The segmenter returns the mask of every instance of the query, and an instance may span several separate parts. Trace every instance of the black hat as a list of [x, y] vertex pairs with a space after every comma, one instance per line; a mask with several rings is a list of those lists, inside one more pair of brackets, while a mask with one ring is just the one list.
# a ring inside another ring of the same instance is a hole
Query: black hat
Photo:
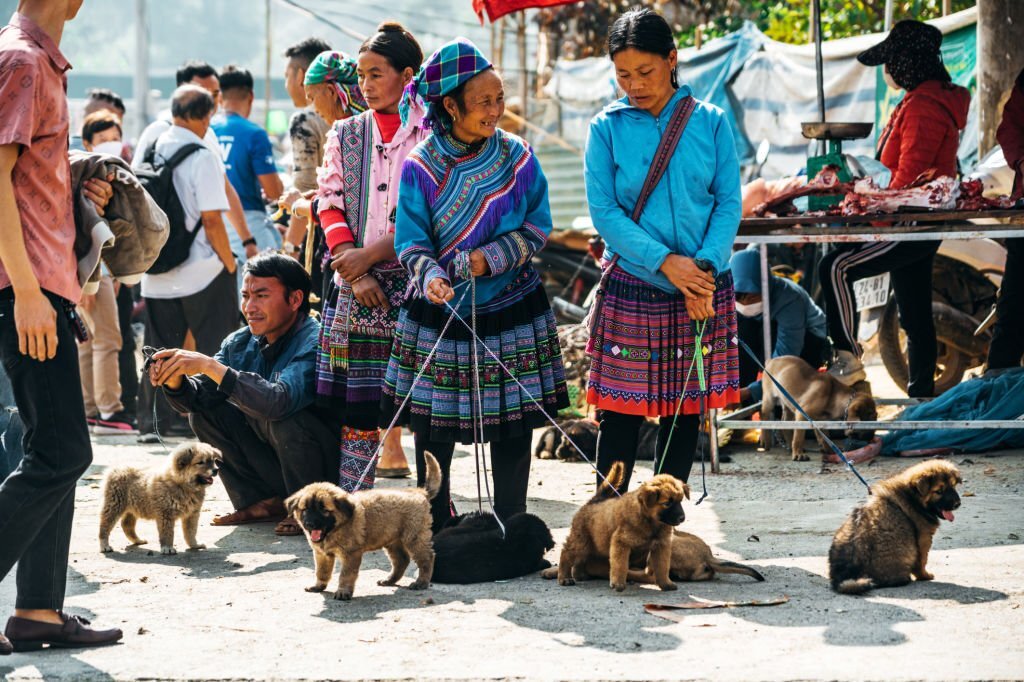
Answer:
[[894, 56], [912, 54], [923, 56], [938, 55], [943, 39], [943, 35], [939, 29], [931, 25], [915, 20], [903, 20], [896, 23], [882, 42], [857, 55], [858, 61], [867, 66], [877, 66], [890, 63]]

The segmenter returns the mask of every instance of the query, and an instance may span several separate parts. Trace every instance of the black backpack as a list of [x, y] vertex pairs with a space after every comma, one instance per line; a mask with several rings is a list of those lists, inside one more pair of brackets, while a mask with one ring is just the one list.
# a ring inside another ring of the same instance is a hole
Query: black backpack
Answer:
[[179, 164], [196, 151], [205, 148], [204, 144], [190, 143], [184, 145], [165, 162], [161, 164], [155, 160], [155, 143], [146, 150], [142, 162], [135, 172], [141, 184], [157, 204], [167, 215], [169, 223], [169, 235], [156, 260], [147, 272], [151, 274], [160, 274], [165, 273], [180, 265], [187, 259], [201, 224], [199, 220], [192, 230], [187, 229], [184, 209], [173, 183], [173, 171]]

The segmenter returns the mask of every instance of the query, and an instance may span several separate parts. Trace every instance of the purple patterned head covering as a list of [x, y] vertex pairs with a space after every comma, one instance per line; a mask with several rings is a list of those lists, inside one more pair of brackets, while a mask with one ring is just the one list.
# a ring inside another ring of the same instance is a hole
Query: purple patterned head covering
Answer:
[[446, 116], [441, 116], [443, 109], [440, 104], [443, 98], [476, 75], [492, 67], [492, 65], [472, 42], [465, 38], [459, 37], [447, 43], [437, 50], [422, 66], [419, 72], [406, 88], [399, 106], [399, 111], [403, 126], [407, 122], [411, 109], [423, 109], [424, 126], [443, 132], [451, 125]]

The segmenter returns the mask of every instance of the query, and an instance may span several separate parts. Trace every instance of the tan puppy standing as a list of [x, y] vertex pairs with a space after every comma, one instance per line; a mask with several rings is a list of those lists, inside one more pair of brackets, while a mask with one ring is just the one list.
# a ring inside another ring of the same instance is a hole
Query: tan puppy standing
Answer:
[[[823, 420], [872, 421], [877, 420], [877, 411], [869, 383], [864, 380], [849, 388], [829, 373], [818, 371], [803, 359], [795, 356], [784, 356], [771, 359], [765, 367], [793, 397], [814, 421]], [[803, 417], [778, 390], [771, 378], [766, 375], [762, 380], [763, 392], [761, 419], [765, 421], [774, 419], [775, 406], [782, 407], [782, 421], [805, 421]], [[806, 431], [792, 429], [790, 445], [792, 461], [808, 461], [808, 457], [803, 451]], [[845, 435], [869, 442], [874, 436], [874, 431], [848, 429]], [[762, 428], [759, 445], [767, 451], [772, 447], [772, 431]], [[823, 452], [828, 451], [827, 445], [816, 435]]]
[[630, 553], [639, 552], [647, 556], [647, 572], [662, 590], [677, 590], [670, 577], [672, 529], [686, 518], [681, 505], [683, 498], [689, 499], [689, 486], [668, 474], [658, 475], [632, 491], [617, 497], [613, 489], [620, 487], [624, 478], [623, 462], [615, 462], [595, 496], [576, 512], [557, 567], [559, 585], [573, 585], [575, 581], [590, 578], [586, 568], [589, 561], [601, 557], [609, 563], [609, 586], [618, 591], [624, 591], [628, 577]]
[[197, 541], [198, 520], [207, 488], [213, 483], [222, 459], [220, 451], [204, 443], [188, 443], [180, 446], [170, 453], [165, 468], [149, 470], [126, 466], [113, 468], [107, 472], [103, 485], [99, 535], [101, 553], [113, 551], [109, 541], [110, 532], [119, 519], [126, 537], [134, 545], [145, 544], [146, 540], [138, 538], [135, 525], [138, 518], [156, 520], [162, 555], [177, 554], [174, 545], [174, 522], [180, 518], [184, 536], [189, 548], [194, 550], [206, 548]]
[[325, 590], [333, 572], [336, 560], [341, 563], [338, 587], [333, 596], [340, 600], [351, 600], [364, 553], [384, 549], [393, 567], [388, 578], [378, 581], [379, 585], [395, 585], [403, 576], [411, 560], [417, 564], [418, 577], [408, 588], [417, 590], [429, 587], [433, 571], [434, 553], [432, 548], [431, 517], [429, 502], [439, 491], [442, 477], [439, 465], [431, 453], [425, 453], [427, 468], [425, 488], [395, 489], [375, 489], [349, 493], [330, 483], [312, 483], [285, 500], [286, 509], [299, 523], [306, 535], [314, 554], [316, 583], [305, 591], [320, 592]]

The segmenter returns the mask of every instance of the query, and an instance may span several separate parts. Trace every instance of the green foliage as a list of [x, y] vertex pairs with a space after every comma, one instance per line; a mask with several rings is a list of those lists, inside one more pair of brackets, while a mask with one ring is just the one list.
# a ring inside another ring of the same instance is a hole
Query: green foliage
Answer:
[[[680, 0], [682, 5], [696, 10], [699, 17], [704, 17], [703, 34], [705, 40], [724, 35], [739, 28], [745, 20], [751, 20], [772, 39], [787, 43], [802, 44], [809, 40], [810, 30], [811, 0], [742, 0], [738, 2], [731, 0]], [[884, 26], [885, 0], [821, 0], [822, 18], [822, 34], [825, 41], [882, 31]], [[909, 18], [928, 20], [942, 16], [942, 0], [898, 0], [894, 4], [894, 21]], [[692, 25], [679, 34], [680, 46], [694, 46], [697, 25]], [[975, 0], [952, 0], [952, 11], [960, 11], [975, 6]]]

